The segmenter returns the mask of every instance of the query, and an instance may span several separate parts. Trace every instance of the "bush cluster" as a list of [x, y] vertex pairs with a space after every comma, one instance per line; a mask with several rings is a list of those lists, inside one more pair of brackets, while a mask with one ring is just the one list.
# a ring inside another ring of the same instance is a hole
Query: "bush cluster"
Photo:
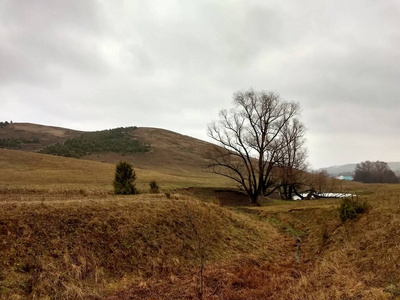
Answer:
[[149, 185], [150, 189], [150, 193], [159, 193], [159, 188], [158, 183], [154, 180], [150, 182]]
[[111, 152], [125, 154], [129, 154], [140, 153], [149, 151], [149, 146], [141, 143], [137, 140], [132, 139], [129, 134], [132, 131], [136, 129], [136, 127], [129, 127], [125, 128], [118, 128], [107, 130], [85, 133], [77, 137], [69, 139], [64, 142], [48, 146], [39, 151], [41, 153], [67, 157], [79, 158], [90, 154]]
[[365, 201], [360, 201], [356, 199], [352, 198], [346, 198], [344, 199], [343, 199], [339, 207], [339, 213], [341, 221], [344, 222], [347, 220], [353, 219], [357, 217], [359, 215], [369, 210], [369, 206], [367, 202]]

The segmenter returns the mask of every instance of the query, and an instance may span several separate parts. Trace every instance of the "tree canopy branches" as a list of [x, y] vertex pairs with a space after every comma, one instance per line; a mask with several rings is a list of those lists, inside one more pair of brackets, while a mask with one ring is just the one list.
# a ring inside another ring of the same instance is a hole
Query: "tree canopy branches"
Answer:
[[356, 165], [355, 172], [354, 180], [359, 181], [365, 183], [399, 183], [399, 178], [395, 174], [390, 168], [386, 162], [379, 161], [373, 162], [369, 161], [365, 161]]
[[[234, 107], [230, 110], [221, 110], [218, 121], [211, 122], [208, 127], [208, 135], [222, 147], [216, 147], [208, 152], [207, 156], [211, 162], [208, 166], [213, 172], [230, 178], [238, 183], [247, 193], [254, 204], [258, 203], [258, 197], [262, 197], [281, 187], [283, 183], [294, 187], [295, 169], [303, 168], [305, 164], [304, 136], [305, 128], [297, 118], [300, 112], [300, 105], [295, 102], [284, 101], [275, 93], [262, 91], [258, 92], [251, 89], [247, 91], [240, 91], [234, 94]], [[285, 168], [287, 175], [285, 180], [280, 180], [276, 177], [278, 168]]]

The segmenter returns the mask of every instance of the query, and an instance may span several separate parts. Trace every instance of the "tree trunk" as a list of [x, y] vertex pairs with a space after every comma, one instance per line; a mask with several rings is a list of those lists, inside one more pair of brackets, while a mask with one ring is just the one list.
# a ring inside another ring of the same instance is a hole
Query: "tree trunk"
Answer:
[[249, 195], [251, 200], [251, 205], [260, 206], [261, 206], [262, 201], [264, 198], [264, 196], [259, 194], [255, 194], [253, 195]]
[[289, 189], [287, 197], [287, 200], [292, 200], [292, 185], [289, 185]]

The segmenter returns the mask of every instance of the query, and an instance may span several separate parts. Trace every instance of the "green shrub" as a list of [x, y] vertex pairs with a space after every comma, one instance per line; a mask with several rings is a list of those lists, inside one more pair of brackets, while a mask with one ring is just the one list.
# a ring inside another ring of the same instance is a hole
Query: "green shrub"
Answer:
[[356, 218], [359, 215], [363, 213], [368, 211], [369, 207], [368, 203], [365, 201], [359, 201], [358, 199], [350, 198], [346, 198], [344, 199], [343, 199], [339, 207], [339, 213], [341, 221], [344, 222], [347, 220]]
[[116, 165], [115, 178], [113, 183], [114, 187], [114, 193], [117, 194], [121, 194], [125, 195], [132, 194], [137, 194], [138, 192], [135, 186], [136, 175], [133, 168], [132, 169], [132, 165], [127, 162], [122, 161]]
[[154, 180], [149, 183], [150, 189], [150, 193], [159, 193], [159, 187], [156, 181]]

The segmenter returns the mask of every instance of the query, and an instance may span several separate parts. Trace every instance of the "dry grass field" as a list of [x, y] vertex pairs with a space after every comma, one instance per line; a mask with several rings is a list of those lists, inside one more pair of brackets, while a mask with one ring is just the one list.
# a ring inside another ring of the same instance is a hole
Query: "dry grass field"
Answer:
[[[69, 193], [78, 191], [87, 193], [96, 192], [112, 192], [112, 182], [114, 178], [115, 164], [111, 163], [104, 163], [79, 159], [59, 157], [56, 156], [12, 150], [0, 149], [0, 189], [23, 190], [32, 190], [37, 192], [44, 191], [56, 191], [60, 192], [65, 191]], [[140, 191], [147, 191], [149, 182], [155, 178], [163, 191], [170, 191], [171, 189], [188, 187], [192, 186], [197, 187], [219, 187], [230, 186], [230, 182], [219, 176], [206, 172], [199, 168], [194, 168], [191, 172], [187, 171], [182, 174], [176, 171], [171, 171], [167, 169], [159, 169], [151, 170], [139, 168], [134, 165], [134, 168], [137, 175], [137, 184]]]
[[[206, 201], [207, 193], [200, 199], [189, 189], [184, 193], [181, 188], [230, 188], [229, 182], [193, 167], [182, 168], [182, 174], [171, 166], [149, 167], [136, 168], [140, 196], [116, 196], [111, 193], [115, 164], [0, 149], [0, 299], [297, 299], [395, 299], [400, 297], [400, 185], [368, 185], [348, 182], [342, 183], [341, 190], [353, 192], [370, 204], [370, 210], [353, 220], [341, 223], [338, 210], [340, 199], [298, 201], [270, 200], [261, 207], [237, 206], [220, 206]], [[162, 194], [147, 194], [148, 183], [154, 179], [160, 183]]]

